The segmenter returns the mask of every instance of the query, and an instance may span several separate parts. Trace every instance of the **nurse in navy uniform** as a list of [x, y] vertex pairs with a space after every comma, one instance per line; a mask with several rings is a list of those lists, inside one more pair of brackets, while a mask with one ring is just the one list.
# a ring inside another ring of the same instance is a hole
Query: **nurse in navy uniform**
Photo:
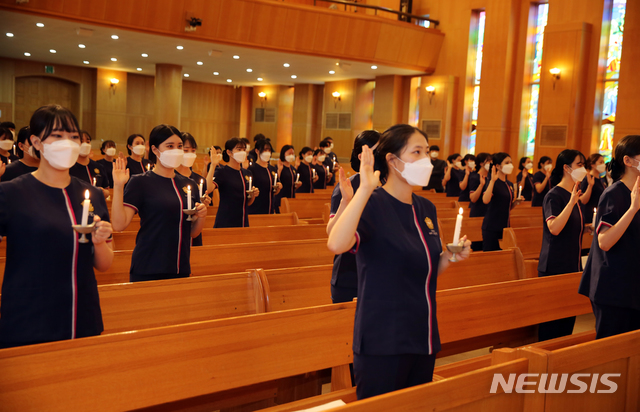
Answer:
[[[246, 143], [235, 137], [226, 141], [222, 159], [228, 163], [220, 169], [216, 169], [218, 156], [212, 156], [211, 163], [215, 171], [212, 186], [213, 190], [219, 189], [220, 201], [213, 228], [249, 227], [248, 208], [260, 194], [260, 190], [252, 184], [253, 178], [249, 170], [242, 168], [242, 164], [246, 161]], [[250, 176], [251, 178], [251, 192], [250, 189]]]
[[113, 164], [115, 161], [117, 150], [115, 142], [111, 140], [107, 140], [102, 142], [100, 150], [104, 157], [105, 158], [97, 160], [97, 163], [101, 165], [105, 173], [106, 173], [109, 184], [109, 188], [113, 188], [112, 171], [113, 173]]
[[518, 167], [520, 171], [516, 177], [516, 181], [518, 186], [522, 186], [522, 195], [525, 201], [530, 201], [532, 200], [534, 188], [533, 183], [533, 177], [529, 171], [533, 168], [533, 161], [528, 157], [522, 157], [519, 162], [519, 166]]
[[0, 170], [0, 181], [3, 182], [9, 181], [25, 174], [31, 173], [37, 170], [40, 162], [40, 160], [37, 156], [33, 147], [29, 142], [30, 132], [30, 126], [25, 126], [18, 132], [17, 143], [17, 152], [20, 159], [6, 166], [4, 173], [1, 173], [1, 167]]
[[299, 180], [301, 184], [296, 191], [298, 193], [314, 193], [314, 183], [318, 180], [318, 176], [313, 173], [314, 169], [312, 165], [313, 159], [313, 150], [309, 147], [304, 147], [299, 154], [300, 164], [297, 170], [300, 176]]
[[131, 134], [127, 140], [127, 149], [129, 156], [126, 160], [130, 175], [131, 176], [145, 173], [152, 167], [151, 162], [143, 157], [146, 151], [145, 138], [139, 134]]
[[[562, 151], [557, 158], [551, 178], [552, 188], [545, 197], [543, 204], [543, 240], [539, 258], [538, 271], [539, 277], [582, 271], [581, 257], [582, 239], [585, 224], [581, 205], [579, 201], [581, 194], [579, 187], [587, 172], [584, 166], [585, 158], [579, 151], [566, 149]], [[569, 317], [540, 324], [538, 330], [539, 341], [552, 339], [572, 334], [575, 321], [575, 317]]]
[[282, 188], [282, 183], [275, 183], [277, 168], [269, 164], [273, 150], [269, 139], [259, 139], [256, 143], [254, 152], [256, 155], [256, 161], [248, 168], [253, 178], [252, 184], [257, 188], [261, 196], [256, 197], [252, 204], [248, 208], [248, 214], [270, 214], [275, 213], [275, 197]]
[[278, 164], [278, 175], [277, 177], [278, 181], [282, 183], [282, 189], [276, 197], [276, 210], [279, 214], [279, 209], [281, 198], [285, 197], [290, 198], [295, 198], [296, 189], [301, 186], [301, 182], [297, 181], [297, 171], [295, 167], [296, 156], [295, 155], [294, 147], [290, 145], [285, 145], [281, 148], [280, 157]]
[[475, 163], [476, 157], [471, 154], [466, 154], [462, 160], [463, 173], [462, 178], [459, 183], [460, 191], [458, 201], [465, 202], [470, 202], [470, 178], [471, 174], [475, 173]]
[[[491, 154], [485, 152], [481, 152], [476, 157], [475, 171], [470, 174], [468, 186], [469, 188], [469, 217], [485, 217], [487, 206], [482, 199], [484, 191], [489, 182], [488, 175], [492, 159]], [[483, 251], [483, 240], [472, 242], [471, 247], [473, 251]]]
[[611, 173], [614, 183], [604, 191], [599, 201], [595, 225], [596, 231], [578, 292], [590, 298], [596, 321], [596, 339], [603, 338], [640, 329], [640, 278], [638, 268], [638, 246], [640, 242], [640, 173], [640, 135], [630, 135], [621, 139], [616, 146], [611, 164]]
[[[436, 314], [436, 280], [449, 264], [450, 253], [442, 250], [437, 223], [436, 207], [428, 200], [412, 193], [412, 186], [427, 186], [432, 167], [428, 154], [428, 142], [425, 134], [417, 128], [407, 125], [395, 125], [384, 132], [378, 145], [376, 158], [381, 170], [373, 172], [374, 157], [370, 147], [363, 147], [359, 188], [342, 213], [338, 214], [328, 240], [328, 248], [337, 255], [353, 249], [356, 254], [358, 273], [358, 295], [353, 340], [355, 380], [358, 400], [431, 381], [436, 357], [440, 344]], [[468, 258], [470, 241], [466, 241], [459, 258]], [[376, 189], [380, 177], [385, 181], [385, 185]]]
[[[130, 282], [188, 277], [190, 273], [190, 239], [198, 236], [204, 226], [207, 210], [205, 205], [199, 203], [197, 187], [193, 187], [193, 180], [176, 173], [174, 169], [182, 163], [184, 154], [181, 133], [175, 127], [163, 124], [155, 127], [150, 134], [150, 159], [156, 164], [152, 170], [139, 175], [131, 176], [125, 160], [120, 158], [116, 159], [113, 172], [114, 186], [112, 208], [112, 218], [114, 230], [121, 231], [127, 228], [135, 214], [140, 214], [140, 227], [133, 252], [130, 271]], [[187, 195], [189, 186], [191, 190], [191, 206], [197, 210], [189, 222], [183, 211], [188, 205]]]
[[312, 166], [315, 170], [318, 178], [314, 183], [314, 189], [326, 189], [328, 183], [333, 176], [331, 173], [328, 173], [326, 168], [323, 163], [326, 158], [326, 155], [323, 150], [319, 149], [315, 149], [313, 153], [313, 157]]
[[448, 197], [459, 197], [461, 191], [460, 182], [464, 177], [464, 172], [462, 169], [461, 155], [457, 153], [450, 155], [447, 159], [447, 167], [443, 181], [447, 198]]
[[11, 130], [7, 128], [0, 128], [0, 161], [6, 165], [10, 163], [10, 162], [14, 162], [19, 160], [18, 156], [11, 151], [14, 147], [13, 134]]
[[81, 131], [81, 140], [80, 151], [78, 159], [75, 165], [70, 169], [69, 173], [74, 176], [91, 184], [102, 189], [106, 199], [110, 195], [109, 190], [109, 182], [106, 173], [101, 165], [96, 161], [92, 160], [89, 156], [91, 153], [91, 142], [92, 138], [87, 131]]
[[605, 178], [600, 178], [606, 171], [606, 167], [604, 157], [598, 153], [594, 153], [586, 160], [585, 167], [588, 172], [586, 178], [581, 182], [580, 187], [582, 194], [580, 200], [583, 205], [585, 224], [592, 223], [593, 215], [593, 210], [597, 208], [598, 203], [601, 196], [607, 186], [607, 182]]
[[551, 183], [550, 179], [553, 166], [551, 157], [544, 156], [539, 159], [538, 166], [539, 171], [533, 175], [533, 187], [534, 187], [532, 199], [532, 207], [542, 206], [544, 198], [551, 188]]
[[[75, 117], [69, 110], [57, 105], [39, 107], [30, 119], [31, 143], [42, 157], [37, 171], [23, 175], [0, 185], [0, 234], [8, 245], [0, 309], [0, 347], [10, 347], [99, 335], [104, 330], [94, 269], [105, 272], [112, 265], [113, 253], [110, 241], [112, 231], [106, 204], [102, 191], [69, 175], [69, 169], [76, 161], [80, 146], [79, 126]], [[88, 235], [89, 243], [79, 243], [79, 235], [71, 226], [82, 224], [83, 202], [88, 190], [90, 202], [88, 223], [95, 222], [94, 231]]]

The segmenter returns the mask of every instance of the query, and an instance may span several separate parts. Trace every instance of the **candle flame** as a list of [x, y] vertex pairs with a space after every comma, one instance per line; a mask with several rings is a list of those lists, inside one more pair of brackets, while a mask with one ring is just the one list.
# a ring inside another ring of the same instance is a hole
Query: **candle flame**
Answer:
[[86, 190], [85, 193], [85, 199], [89, 199], [90, 198], [90, 194], [89, 190]]
[[596, 207], [595, 209], [594, 207], [594, 213], [598, 212], [597, 211]]
[[203, 179], [201, 179], [201, 184], [203, 184]]
[[188, 185], [187, 188], [188, 191], [192, 190], [191, 189], [190, 185]]
[[462, 215], [463, 214], [463, 210], [462, 206], [459, 210], [459, 214]]

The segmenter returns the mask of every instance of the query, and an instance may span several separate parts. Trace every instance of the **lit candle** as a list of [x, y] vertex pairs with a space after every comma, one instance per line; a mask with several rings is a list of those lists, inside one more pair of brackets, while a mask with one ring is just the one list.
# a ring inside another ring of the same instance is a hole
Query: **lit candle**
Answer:
[[252, 187], [252, 178], [253, 177], [249, 176], [249, 191], [251, 191]]
[[335, 171], [336, 165], [336, 161], [333, 161], [333, 168]]
[[147, 171], [150, 171], [150, 164], [147, 164], [146, 169], [147, 167]]
[[316, 170], [314, 169], [312, 169], [313, 177], [314, 179], [316, 176]]
[[201, 181], [199, 185], [199, 197], [202, 198], [203, 196], [203, 179], [201, 179]]
[[274, 185], [278, 184], [277, 183], [278, 178], [278, 174], [276, 172], [275, 174]]
[[94, 176], [93, 181], [93, 186], [96, 186], [96, 179]]
[[10, 158], [6, 159], [8, 160], [8, 164], [11, 164], [11, 159]]
[[297, 176], [296, 183], [299, 182], [299, 178], [300, 176], [298, 172]]
[[592, 221], [592, 224], [595, 231], [596, 225], [596, 220], [597, 210], [595, 207], [594, 209]]
[[463, 208], [461, 208], [460, 207], [458, 216], [456, 218], [456, 223], [454, 233], [453, 245], [458, 245], [460, 238], [461, 227], [463, 216]]
[[88, 218], [90, 203], [90, 199], [89, 201], [90, 194], [89, 190], [85, 190], [85, 199], [83, 202], [83, 207], [81, 223], [82, 226], [87, 226], [88, 222]]
[[190, 210], [191, 210], [191, 189], [190, 185], [188, 186], [187, 187], [187, 209]]
[[16, 155], [16, 146], [14, 142], [13, 147], [13, 155]]
[[518, 199], [520, 199], [522, 194], [522, 187], [520, 184], [519, 188]]
[[326, 166], [327, 174], [327, 176], [330, 172], [329, 171], [329, 166]]

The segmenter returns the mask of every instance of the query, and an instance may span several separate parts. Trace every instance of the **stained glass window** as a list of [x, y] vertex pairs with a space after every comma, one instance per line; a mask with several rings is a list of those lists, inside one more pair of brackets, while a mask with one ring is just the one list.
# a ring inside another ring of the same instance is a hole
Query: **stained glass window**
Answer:
[[468, 153], [475, 154], [477, 121], [478, 119], [478, 111], [481, 75], [483, 55], [484, 35], [485, 30], [486, 14], [484, 11], [479, 11], [477, 15], [478, 22], [476, 35], [472, 37], [472, 41], [475, 40], [476, 50], [476, 57], [474, 77], [474, 88], [472, 109], [471, 116], [471, 127], [468, 148]]
[[599, 152], [605, 157], [606, 161], [610, 161], [613, 145], [613, 135], [615, 124], [616, 111], [618, 91], [618, 82], [622, 50], [626, 4], [626, 0], [614, 0], [610, 28], [607, 58], [607, 66], [605, 75], [604, 94], [601, 124]]
[[536, 8], [537, 15], [534, 42], [534, 52], [531, 83], [527, 135], [527, 143], [525, 156], [530, 157], [534, 156], [535, 144], [535, 140], [537, 128], [538, 106], [540, 82], [541, 66], [543, 47], [544, 33], [547, 22], [549, 4], [539, 4]]

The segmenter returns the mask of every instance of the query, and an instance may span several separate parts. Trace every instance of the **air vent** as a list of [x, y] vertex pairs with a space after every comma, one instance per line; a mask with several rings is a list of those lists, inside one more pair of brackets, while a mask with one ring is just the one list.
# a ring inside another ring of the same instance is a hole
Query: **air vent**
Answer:
[[268, 123], [275, 123], [276, 119], [276, 108], [256, 108], [255, 113], [255, 123], [261, 123], [263, 122]]
[[441, 139], [441, 126], [442, 120], [422, 120], [422, 125], [421, 130], [427, 134], [428, 139]]
[[567, 125], [542, 125], [541, 129], [540, 146], [565, 147], [567, 143]]
[[325, 124], [325, 129], [351, 130], [351, 113], [326, 113]]

